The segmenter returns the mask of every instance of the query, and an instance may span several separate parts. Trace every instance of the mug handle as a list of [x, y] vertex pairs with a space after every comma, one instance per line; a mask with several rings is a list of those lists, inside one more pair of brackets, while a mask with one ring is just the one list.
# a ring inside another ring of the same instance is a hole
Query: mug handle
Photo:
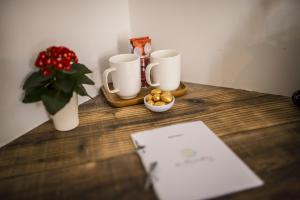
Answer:
[[112, 71], [116, 71], [116, 69], [114, 68], [109, 68], [107, 69], [103, 72], [103, 80], [104, 84], [103, 82], [104, 87], [106, 90], [107, 91], [110, 93], [116, 93], [120, 91], [120, 90], [116, 88], [112, 90], [111, 91], [108, 85], [108, 77], [109, 73], [114, 72]]
[[151, 80], [151, 70], [153, 67], [158, 65], [160, 63], [151, 63], [147, 65], [146, 70], [146, 74], [145, 72], [146, 76], [146, 82], [151, 86], [156, 87], [160, 85], [160, 83], [152, 83]]

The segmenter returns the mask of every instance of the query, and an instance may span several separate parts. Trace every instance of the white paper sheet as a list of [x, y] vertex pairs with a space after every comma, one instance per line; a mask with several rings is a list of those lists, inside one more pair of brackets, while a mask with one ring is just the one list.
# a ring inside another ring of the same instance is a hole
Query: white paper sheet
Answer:
[[197, 121], [169, 126], [148, 131], [141, 132], [131, 135], [133, 141], [135, 145], [145, 145], [144, 150], [139, 150], [138, 152], [147, 171], [151, 163], [156, 161], [158, 163], [152, 175], [154, 189], [160, 200], [187, 200], [206, 199], [215, 197], [263, 185], [263, 181], [254, 174], [226, 145], [201, 121]]

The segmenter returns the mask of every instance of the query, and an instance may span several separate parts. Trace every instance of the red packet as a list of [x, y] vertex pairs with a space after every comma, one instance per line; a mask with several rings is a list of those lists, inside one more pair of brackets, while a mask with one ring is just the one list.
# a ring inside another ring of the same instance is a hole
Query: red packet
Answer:
[[131, 53], [135, 53], [134, 54], [139, 56], [141, 60], [141, 77], [142, 87], [147, 87], [149, 86], [146, 81], [145, 72], [145, 70], [150, 61], [151, 44], [151, 40], [147, 35], [146, 37], [132, 38], [130, 40], [130, 45]]

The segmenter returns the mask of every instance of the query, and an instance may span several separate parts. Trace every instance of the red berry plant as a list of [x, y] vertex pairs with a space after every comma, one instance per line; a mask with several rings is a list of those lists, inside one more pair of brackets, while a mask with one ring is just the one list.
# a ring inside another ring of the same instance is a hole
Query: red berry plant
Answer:
[[35, 65], [38, 70], [30, 74], [23, 86], [25, 93], [23, 100], [24, 103], [29, 103], [36, 102], [41, 100], [49, 113], [53, 115], [61, 109], [68, 103], [74, 92], [82, 96], [89, 96], [83, 85], [84, 84], [94, 85], [94, 82], [85, 74], [92, 73], [85, 65], [78, 63], [78, 59], [75, 53], [71, 50], [62, 46], [53, 46], [48, 48], [44, 51], [40, 52], [35, 62]]

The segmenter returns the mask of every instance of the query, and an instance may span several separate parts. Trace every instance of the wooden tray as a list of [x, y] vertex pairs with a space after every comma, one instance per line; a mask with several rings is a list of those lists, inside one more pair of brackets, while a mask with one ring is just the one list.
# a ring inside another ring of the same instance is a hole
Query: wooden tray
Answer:
[[[111, 106], [116, 107], [122, 107], [134, 105], [143, 103], [143, 97], [150, 93], [151, 90], [155, 88], [152, 87], [146, 88], [142, 88], [139, 94], [135, 97], [131, 99], [126, 99], [126, 100], [119, 98], [120, 97], [116, 94], [112, 94], [106, 91], [104, 87], [104, 86], [101, 87], [101, 91], [108, 102]], [[182, 96], [187, 93], [187, 86], [182, 82], [181, 81], [180, 85], [177, 90], [172, 91], [172, 93], [175, 97]], [[110, 88], [112, 87], [110, 83]]]

